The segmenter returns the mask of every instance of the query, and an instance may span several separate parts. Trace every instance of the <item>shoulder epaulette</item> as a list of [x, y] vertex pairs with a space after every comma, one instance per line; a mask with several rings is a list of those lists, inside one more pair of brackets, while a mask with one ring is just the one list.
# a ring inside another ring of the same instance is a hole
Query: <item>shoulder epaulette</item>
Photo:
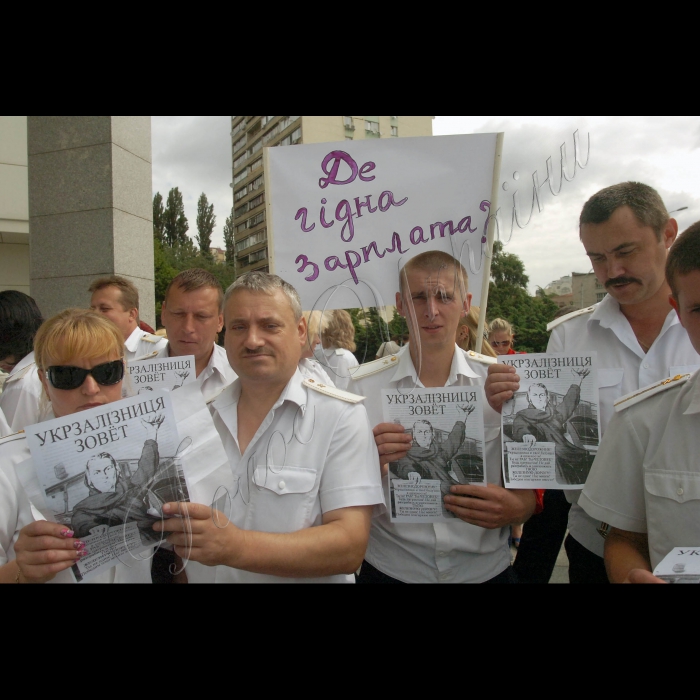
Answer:
[[486, 364], [493, 364], [497, 363], [497, 358], [481, 354], [471, 350], [466, 352], [467, 357], [471, 360], [479, 362]]
[[145, 360], [148, 359], [152, 358], [158, 355], [158, 351], [156, 350], [150, 353], [134, 359], [132, 362]]
[[302, 383], [306, 387], [324, 394], [350, 403], [358, 403], [364, 400], [366, 397], [351, 393], [326, 384], [311, 378], [305, 378]]
[[7, 377], [4, 384], [6, 386], [12, 382], [17, 381], [22, 378], [26, 376], [31, 369], [36, 368], [36, 363], [32, 362], [20, 371]]
[[688, 379], [692, 375], [688, 374], [679, 374], [648, 386], [624, 396], [617, 400], [614, 404], [617, 413], [648, 398], [674, 387], [682, 386]]
[[577, 317], [585, 314], [592, 313], [595, 309], [595, 305], [593, 305], [570, 313], [560, 317], [554, 320], [547, 324], [547, 330], [550, 331], [557, 326], [567, 321]]
[[147, 342], [153, 343], [157, 343], [164, 339], [163, 338], [159, 336], [145, 332], [141, 339]]
[[365, 363], [354, 369], [352, 376], [353, 381], [378, 373], [392, 367], [396, 367], [398, 363], [399, 359], [397, 355], [390, 355]]
[[344, 355], [344, 351], [342, 349], [338, 348], [335, 350], [335, 354], [340, 356]]
[[21, 439], [26, 437], [24, 429], [19, 431], [5, 436], [0, 439], [0, 445], [13, 441], [17, 439]]

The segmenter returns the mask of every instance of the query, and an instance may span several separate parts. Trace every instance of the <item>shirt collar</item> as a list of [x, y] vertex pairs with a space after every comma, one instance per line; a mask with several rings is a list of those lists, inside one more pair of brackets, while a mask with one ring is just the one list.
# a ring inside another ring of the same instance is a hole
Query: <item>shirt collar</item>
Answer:
[[[479, 376], [470, 366], [465, 353], [455, 344], [449, 375], [446, 386], [452, 385], [457, 382], [457, 377], [460, 375], [470, 378], [478, 378]], [[408, 377], [418, 384], [418, 378], [416, 370], [413, 363], [409, 349], [399, 354], [399, 362], [391, 381], [396, 382]]]
[[[596, 321], [604, 328], [612, 328], [623, 321], [627, 325], [630, 325], [620, 308], [619, 304], [610, 294], [606, 294], [602, 301], [595, 305], [595, 309], [589, 318], [588, 323]], [[659, 336], [663, 335], [667, 329], [676, 324], [679, 323], [677, 315], [674, 310], [670, 308]]]
[[9, 374], [8, 377], [21, 371], [31, 365], [35, 360], [34, 352], [32, 351], [18, 362]]
[[[273, 410], [281, 406], [284, 402], [288, 400], [299, 406], [301, 406], [307, 403], [307, 390], [303, 385], [304, 377], [297, 367], [294, 374], [281, 393], [278, 399], [273, 406]], [[239, 401], [241, 390], [241, 385], [240, 378], [236, 378], [222, 393], [212, 404], [217, 411], [224, 409]]]
[[136, 352], [140, 340], [144, 332], [137, 326], [126, 340], [124, 344], [129, 352]]

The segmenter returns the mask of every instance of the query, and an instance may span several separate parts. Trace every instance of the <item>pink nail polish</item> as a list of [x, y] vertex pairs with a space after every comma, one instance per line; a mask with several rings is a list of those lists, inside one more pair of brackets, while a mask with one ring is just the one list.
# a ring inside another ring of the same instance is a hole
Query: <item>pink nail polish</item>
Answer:
[[83, 549], [77, 552], [77, 554], [78, 558], [82, 558], [88, 555], [90, 553], [85, 549]]
[[79, 550], [84, 549], [86, 545], [83, 541], [77, 540], [73, 543], [74, 548]]
[[68, 538], [70, 538], [74, 536], [74, 531], [73, 531], [69, 529], [65, 529], [60, 532], [61, 536]]

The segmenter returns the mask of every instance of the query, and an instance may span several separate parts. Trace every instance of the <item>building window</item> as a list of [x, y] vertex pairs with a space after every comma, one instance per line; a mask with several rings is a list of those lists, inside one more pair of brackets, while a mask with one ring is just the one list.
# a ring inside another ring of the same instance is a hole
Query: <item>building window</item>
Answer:
[[398, 127], [396, 126], [391, 126], [391, 136], [398, 137]]
[[236, 254], [245, 249], [262, 242], [266, 240], [266, 227], [257, 232], [243, 239], [235, 244], [235, 250]]
[[606, 295], [606, 293], [605, 292], [601, 292], [596, 294], [596, 298], [597, 302], [601, 302]]
[[243, 153], [242, 155], [237, 158], [233, 161], [233, 166], [234, 170], [246, 161], [248, 157], [248, 153]]
[[276, 117], [274, 116], [263, 116], [261, 122], [261, 127], [264, 127]]
[[259, 168], [262, 167], [262, 158], [260, 158], [257, 160], [249, 166], [248, 171], [250, 173]]
[[233, 137], [245, 128], [246, 124], [246, 122], [244, 118], [243, 120], [233, 127], [231, 132], [231, 136]]
[[354, 119], [350, 116], [345, 116], [343, 117], [344, 127], [349, 130], [354, 130], [355, 128], [353, 120]]
[[235, 209], [234, 210], [234, 218], [237, 218], [244, 214], [248, 212], [250, 208], [248, 201], [241, 206]]
[[283, 146], [296, 144], [301, 141], [301, 128], [296, 128], [293, 132], [283, 139], [276, 145]]
[[258, 206], [264, 202], [264, 193], [261, 193], [261, 194], [252, 199], [248, 202], [250, 210]]
[[246, 143], [247, 137], [244, 135], [236, 141], [233, 145], [233, 152], [235, 152], [241, 148]]
[[234, 202], [238, 201], [248, 194], [248, 186], [244, 186], [244, 187], [234, 192]]
[[379, 134], [379, 123], [373, 121], [365, 120], [365, 131], [376, 134]]
[[251, 192], [256, 190], [260, 187], [264, 185], [264, 176], [260, 175], [253, 180], [249, 183], [248, 187]]
[[244, 168], [241, 172], [234, 176], [233, 183], [234, 185], [241, 181], [247, 177], [249, 173], [247, 169]]

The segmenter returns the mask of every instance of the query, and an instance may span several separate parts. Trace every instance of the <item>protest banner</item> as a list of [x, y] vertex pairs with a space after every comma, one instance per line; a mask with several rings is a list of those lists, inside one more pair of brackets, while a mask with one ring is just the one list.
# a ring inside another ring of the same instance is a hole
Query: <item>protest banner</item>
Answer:
[[264, 148], [268, 235], [271, 270], [296, 287], [304, 309], [377, 307], [394, 304], [399, 282], [398, 271], [412, 257], [428, 250], [442, 250], [459, 259], [467, 270], [474, 304], [480, 304], [484, 274], [487, 286], [493, 233], [487, 238], [498, 187], [502, 134], [464, 135], [351, 141]]
[[515, 367], [520, 379], [520, 388], [511, 399], [504, 403], [501, 414], [503, 474], [505, 488], [581, 489], [585, 483], [599, 445], [599, 404], [596, 353], [590, 353], [583, 356], [572, 356], [561, 353], [538, 353], [500, 356], [497, 362]]
[[457, 517], [445, 508], [444, 496], [450, 494], [450, 487], [457, 484], [486, 484], [484, 462], [483, 392], [481, 388], [464, 386], [436, 389], [415, 389], [408, 393], [397, 390], [382, 390], [384, 420], [399, 423], [412, 437], [413, 441], [406, 457], [389, 464], [389, 509], [392, 522], [443, 522]]

